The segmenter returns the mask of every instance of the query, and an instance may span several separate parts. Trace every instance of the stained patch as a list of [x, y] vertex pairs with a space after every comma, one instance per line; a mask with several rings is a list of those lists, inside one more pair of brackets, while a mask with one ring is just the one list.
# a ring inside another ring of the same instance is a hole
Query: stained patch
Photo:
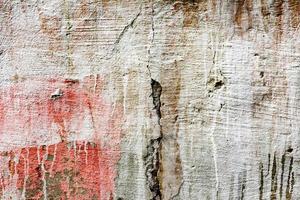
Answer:
[[[253, 24], [253, 19], [252, 15], [253, 9], [253, 4], [252, 0], [234, 0], [230, 3], [233, 5], [233, 21], [236, 26], [238, 29], [238, 33], [241, 34], [245, 31], [246, 31], [252, 28]], [[246, 25], [245, 28], [243, 28], [244, 24]]]
[[281, 39], [282, 38], [283, 30], [283, 17], [284, 11], [284, 1], [282, 0], [275, 0], [273, 5], [272, 5], [275, 18], [275, 25], [277, 28], [275, 32], [273, 33], [275, 34], [274, 36], [276, 40], [277, 41]]
[[[115, 166], [120, 157], [119, 145], [121, 137], [121, 129], [122, 111], [118, 105], [113, 105], [102, 98], [102, 79], [98, 76], [88, 76], [80, 80], [66, 79], [59, 77], [45, 79], [38, 77], [30, 79], [23, 79], [19, 82], [15, 82], [2, 86], [0, 104], [0, 132], [2, 144], [7, 144], [11, 151], [4, 151], [0, 153], [1, 164], [0, 179], [0, 191], [4, 193], [12, 188], [16, 188], [19, 195], [29, 199], [40, 199], [46, 195], [50, 199], [106, 199], [111, 199], [114, 192], [114, 180], [116, 176]], [[45, 141], [56, 141], [55, 143], [44, 145]], [[12, 140], [16, 144], [9, 144]], [[8, 141], [4, 139], [10, 137]], [[17, 178], [17, 182], [13, 181]]]
[[183, 13], [183, 27], [194, 27], [194, 28], [198, 27], [200, 13], [203, 13], [207, 11], [207, 1], [199, 0], [189, 0], [187, 1], [179, 1], [177, 2], [173, 5], [175, 10], [177, 10], [181, 9]]
[[[102, 85], [99, 76], [90, 76], [81, 81], [60, 78], [56, 78], [43, 80], [42, 78], [28, 79], [21, 82], [11, 84], [2, 89], [0, 103], [1, 107], [0, 112], [0, 128], [1, 134], [27, 136], [30, 144], [34, 144], [34, 141], [40, 139], [42, 132], [44, 137], [52, 137], [56, 134], [60, 136], [63, 141], [71, 135], [69, 134], [78, 135], [85, 128], [83, 122], [87, 120], [93, 132], [93, 137], [97, 138], [107, 132], [111, 132], [110, 128], [114, 122], [120, 119], [117, 110], [109, 103], [103, 100], [101, 96], [101, 89]], [[114, 119], [112, 115], [118, 117]]]
[[298, 0], [288, 0], [288, 4], [289, 8], [291, 11], [290, 21], [290, 25], [294, 28], [298, 28], [300, 20], [300, 1]]
[[161, 154], [159, 176], [161, 185], [162, 195], [162, 199], [170, 199], [175, 198], [178, 194], [183, 183], [183, 175], [181, 159], [180, 154], [180, 146], [178, 142], [179, 127], [180, 119], [178, 118], [179, 114], [179, 104], [181, 88], [181, 69], [176, 60], [172, 66], [172, 70], [167, 70], [162, 72], [162, 76], [164, 75], [170, 77], [167, 84], [165, 81], [160, 84], [164, 87], [161, 96], [162, 105], [161, 110], [162, 115], [161, 122], [161, 135], [162, 135], [160, 156]]
[[[92, 197], [97, 197], [97, 199], [107, 199], [113, 192], [114, 187], [113, 180], [115, 172], [113, 167], [115, 160], [112, 152], [101, 148], [99, 144], [81, 141], [75, 142], [62, 142], [54, 145], [34, 147], [27, 147], [8, 152], [13, 155], [8, 162], [10, 169], [16, 169], [17, 177], [17, 190], [28, 199], [41, 199], [46, 195], [48, 199], [92, 199]], [[2, 173], [2, 182], [7, 183], [0, 189], [5, 191], [5, 187], [11, 184], [9, 178]], [[18, 160], [15, 162], [12, 157], [18, 157]]]

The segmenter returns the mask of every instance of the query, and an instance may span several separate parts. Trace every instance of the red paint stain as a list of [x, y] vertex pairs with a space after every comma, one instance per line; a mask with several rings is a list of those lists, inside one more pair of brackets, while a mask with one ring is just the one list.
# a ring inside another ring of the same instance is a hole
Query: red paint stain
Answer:
[[[20, 193], [24, 192], [26, 199], [39, 199], [47, 195], [48, 199], [108, 199], [113, 194], [114, 186], [113, 180], [115, 176], [114, 166], [117, 160], [114, 152], [107, 150], [101, 148], [99, 144], [86, 142], [62, 142], [47, 146], [21, 148], [18, 153], [14, 154], [15, 150], [8, 153], [13, 154], [8, 163], [10, 169], [16, 169], [18, 177], [17, 182], [17, 188]], [[9, 176], [4, 178], [2, 174], [2, 181], [8, 184]], [[18, 157], [17, 164], [13, 159], [13, 157]], [[10, 175], [15, 175], [11, 173]]]
[[[19, 134], [27, 141], [28, 147], [14, 149], [8, 152], [0, 152], [0, 158], [6, 160], [5, 166], [0, 172], [0, 193], [13, 184], [13, 177], [17, 177], [16, 187], [20, 195], [25, 195], [26, 199], [39, 199], [46, 195], [51, 199], [111, 199], [114, 192], [114, 180], [116, 176], [116, 171], [115, 167], [120, 157], [119, 145], [121, 137], [121, 121], [123, 117], [121, 109], [106, 102], [102, 97], [102, 82], [99, 76], [89, 76], [81, 80], [76, 80], [59, 78], [49, 79], [35, 78], [31, 80], [24, 80], [2, 88], [0, 103], [0, 135]], [[68, 142], [70, 136], [80, 136], [84, 130], [84, 120], [88, 120], [93, 132], [92, 138], [88, 138], [89, 142], [80, 140]], [[45, 131], [49, 138], [54, 135], [60, 136], [62, 142], [43, 146], [40, 131]], [[55, 97], [52, 93], [59, 89], [61, 93]]]
[[[60, 136], [63, 141], [70, 133], [79, 134], [80, 130], [84, 128], [83, 124], [84, 120], [90, 121], [96, 139], [110, 132], [110, 136], [116, 136], [112, 133], [115, 131], [113, 125], [115, 121], [121, 120], [122, 116], [121, 112], [119, 108], [103, 100], [101, 92], [102, 82], [99, 76], [87, 76], [82, 81], [76, 80], [64, 79], [60, 78], [43, 80], [42, 78], [28, 79], [20, 82], [14, 83], [2, 89], [0, 100], [0, 134], [6, 134], [28, 136], [28, 144], [34, 144], [35, 140], [39, 141], [38, 132], [46, 132], [45, 134], [52, 136], [56, 134]], [[60, 88], [62, 95], [52, 99], [52, 94]]]

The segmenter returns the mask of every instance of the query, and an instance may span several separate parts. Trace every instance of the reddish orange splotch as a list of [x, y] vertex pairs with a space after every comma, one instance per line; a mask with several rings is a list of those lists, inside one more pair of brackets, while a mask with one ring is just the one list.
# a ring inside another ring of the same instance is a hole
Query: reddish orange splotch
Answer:
[[[19, 157], [18, 162], [12, 167], [16, 168], [16, 172], [18, 177], [17, 182], [17, 188], [20, 193], [24, 193], [27, 199], [39, 199], [46, 195], [47, 195], [48, 199], [103, 199], [108, 199], [113, 195], [114, 187], [113, 181], [115, 177], [115, 171], [114, 166], [118, 158], [115, 153], [101, 148], [99, 144], [82, 141], [78, 142], [63, 142], [47, 146], [31, 147], [22, 148], [17, 156]], [[9, 186], [9, 177], [4, 178], [4, 180], [2, 175], [2, 179]], [[1, 191], [5, 185], [0, 185]], [[14, 163], [16, 162], [10, 160], [9, 163]], [[9, 168], [12, 168], [11, 164], [9, 164]]]
[[[60, 130], [60, 134], [62, 138], [65, 138], [67, 135], [69, 127], [66, 126], [71, 125], [72, 119], [78, 119], [77, 124], [78, 122], [78, 129], [82, 124], [85, 109], [89, 109], [88, 103], [89, 101], [87, 98], [87, 93], [80, 88], [79, 82], [74, 82], [70, 84], [65, 82], [67, 84], [61, 87], [62, 96], [56, 97], [52, 97], [48, 98], [47, 103], [46, 101], [47, 107], [48, 123], [53, 123], [57, 124]], [[102, 106], [101, 104], [97, 106]]]
[[[36, 137], [38, 132], [48, 132], [45, 134], [59, 134], [63, 140], [71, 133], [79, 133], [83, 126], [84, 119], [89, 120], [93, 128], [95, 138], [101, 137], [101, 135], [106, 134], [111, 131], [109, 127], [111, 120], [115, 120], [120, 121], [122, 117], [122, 113], [118, 107], [103, 100], [101, 92], [102, 82], [99, 76], [88, 76], [81, 80], [77, 80], [58, 78], [41, 79], [43, 78], [28, 79], [21, 82], [14, 83], [3, 89], [0, 95], [0, 122], [1, 134], [14, 134], [18, 133], [27, 137], [30, 143], [35, 140], [40, 140]], [[59, 88], [61, 92], [61, 96], [53, 98], [52, 95]]]
[[[101, 91], [103, 86], [102, 81], [99, 76], [88, 76], [81, 80], [58, 78], [50, 78], [46, 79], [38, 78], [17, 82], [1, 88], [0, 105], [0, 135], [6, 136], [19, 134], [21, 139], [27, 140], [28, 147], [16, 148], [9, 152], [0, 152], [0, 158], [10, 155], [6, 164], [6, 171], [0, 171], [0, 192], [14, 183], [19, 191], [31, 199], [38, 199], [45, 195], [54, 199], [101, 199], [107, 199], [113, 196], [114, 190], [114, 180], [116, 176], [116, 165], [120, 157], [120, 151], [119, 146], [121, 138], [121, 125], [123, 117], [122, 111], [118, 105], [112, 105], [103, 99]], [[86, 139], [89, 143], [81, 140], [70, 142], [69, 136], [79, 136], [85, 131], [83, 121], [90, 123], [93, 136]], [[54, 135], [60, 136], [61, 142], [47, 146], [43, 145], [40, 132], [44, 133], [49, 138]], [[53, 93], [59, 88], [62, 94], [54, 97]], [[13, 178], [17, 177], [17, 182], [13, 183]]]

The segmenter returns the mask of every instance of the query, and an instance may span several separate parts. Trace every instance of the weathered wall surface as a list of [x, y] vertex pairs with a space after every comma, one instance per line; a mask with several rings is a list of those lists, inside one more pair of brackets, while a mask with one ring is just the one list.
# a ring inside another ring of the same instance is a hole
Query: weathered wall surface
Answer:
[[53, 0], [49, 1], [35, 0], [0, 0], [0, 199], [211, 199], [300, 199], [300, 157], [299, 153], [300, 113], [300, 2], [296, 0], [241, 0], [147, 1]]

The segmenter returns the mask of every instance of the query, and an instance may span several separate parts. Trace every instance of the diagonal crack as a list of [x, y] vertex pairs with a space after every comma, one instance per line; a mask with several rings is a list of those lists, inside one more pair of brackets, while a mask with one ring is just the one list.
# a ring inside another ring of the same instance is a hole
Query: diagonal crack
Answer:
[[119, 35], [114, 43], [113, 53], [115, 51], [116, 51], [118, 45], [123, 38], [124, 34], [130, 29], [128, 28], [132, 28], [134, 25], [136, 21], [141, 14], [141, 10], [142, 11], [140, 7], [140, 10], [134, 18], [135, 19], [132, 19], [130, 23], [125, 26]]
[[184, 181], [182, 181], [178, 189], [177, 193], [172, 196], [171, 199], [172, 200], [176, 198], [180, 195], [181, 190], [184, 183]]

